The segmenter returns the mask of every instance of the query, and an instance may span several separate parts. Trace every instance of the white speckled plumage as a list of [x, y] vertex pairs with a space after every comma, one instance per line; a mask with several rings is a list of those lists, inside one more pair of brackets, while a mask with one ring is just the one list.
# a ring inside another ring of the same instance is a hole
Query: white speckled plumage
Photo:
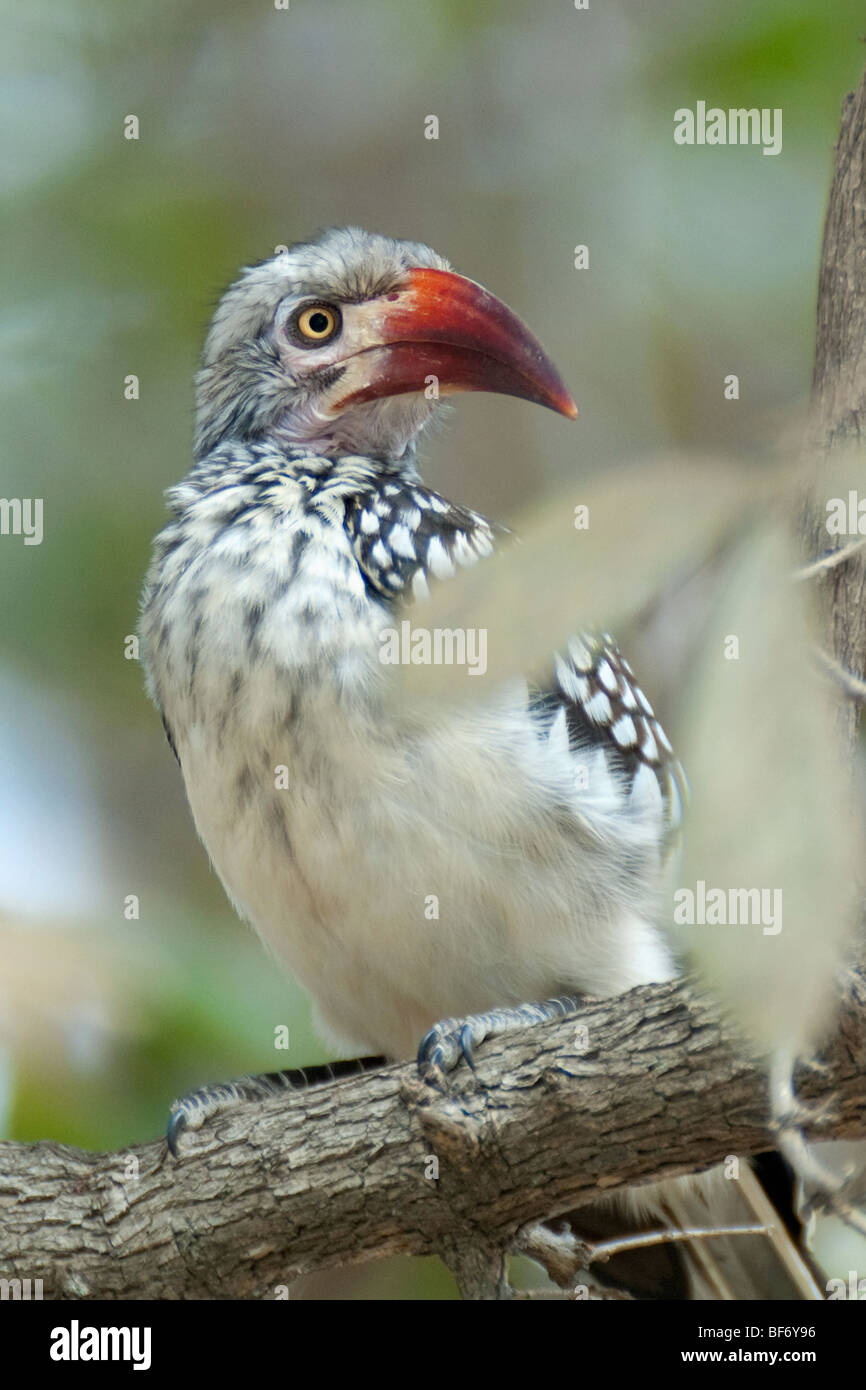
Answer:
[[[369, 423], [377, 453], [356, 451], [365, 427], [359, 409], [345, 444], [331, 421], [323, 443], [292, 435], [295, 406], [307, 426], [312, 389], [275, 358], [273, 328], [284, 316], [286, 294], [377, 294], [398, 282], [407, 263], [444, 265], [433, 252], [352, 231], [337, 233], [245, 273], [217, 310], [199, 380], [197, 436], [202, 454], [187, 478], [169, 493], [172, 518], [157, 541], [146, 589], [141, 631], [148, 682], [180, 760], [196, 825], [232, 900], [274, 953], [311, 990], [325, 1032], [341, 1045], [406, 1057], [435, 1020], [566, 992], [611, 993], [673, 973], [669, 952], [653, 925], [671, 819], [671, 762], [642, 756], [621, 703], [640, 699], [610, 640], [587, 635], [574, 639], [548, 684], [499, 690], [465, 711], [425, 717], [397, 707], [378, 638], [406, 603], [421, 603], [429, 587], [494, 550], [495, 528], [477, 514], [449, 502], [421, 484], [406, 432], [406, 399], [380, 402]], [[237, 403], [264, 360], [269, 362], [263, 399]], [[382, 449], [391, 404], [395, 447]], [[438, 921], [424, 915], [430, 895], [439, 898]], [[279, 767], [287, 768], [287, 787], [275, 786]], [[413, 404], [412, 419], [435, 405]]]

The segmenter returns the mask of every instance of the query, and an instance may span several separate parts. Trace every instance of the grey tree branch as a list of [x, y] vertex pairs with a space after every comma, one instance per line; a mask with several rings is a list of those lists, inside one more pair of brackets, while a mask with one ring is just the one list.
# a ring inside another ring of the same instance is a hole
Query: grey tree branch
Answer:
[[[616, 1187], [699, 1170], [733, 1153], [744, 1157], [772, 1146], [764, 1070], [744, 1059], [742, 1045], [711, 1003], [694, 998], [685, 982], [640, 988], [614, 1000], [589, 1001], [580, 1016], [491, 1041], [480, 1051], [478, 1080], [463, 1066], [444, 1095], [421, 1084], [411, 1064], [230, 1110], [187, 1140], [180, 1161], [172, 1161], [162, 1140], [113, 1154], [89, 1154], [56, 1144], [0, 1144], [0, 1268], [5, 1278], [42, 1278], [46, 1298], [268, 1298], [303, 1273], [392, 1254], [440, 1254], [454, 1270], [467, 1296], [494, 1297], [503, 1290], [504, 1254], [524, 1226], [579, 1207]], [[866, 975], [854, 974], [846, 982], [837, 1035], [824, 1055], [826, 1073], [806, 1068], [796, 1081], [807, 1117], [811, 1101], [834, 1099], [804, 1131], [825, 1138], [866, 1137]], [[438, 1159], [438, 1180], [428, 1177], [430, 1157]]]

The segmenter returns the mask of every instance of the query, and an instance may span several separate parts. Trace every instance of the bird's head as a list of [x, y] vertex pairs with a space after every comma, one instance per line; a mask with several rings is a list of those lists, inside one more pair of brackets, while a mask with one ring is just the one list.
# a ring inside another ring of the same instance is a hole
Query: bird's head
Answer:
[[209, 333], [197, 382], [196, 453], [201, 457], [223, 440], [272, 438], [322, 454], [362, 453], [385, 460], [400, 460], [442, 396], [462, 390], [483, 390], [523, 397], [573, 418], [578, 411], [554, 366], [519, 317], [479, 285], [452, 272], [444, 259], [422, 243], [394, 240], [354, 228], [332, 229], [310, 243], [296, 245], [245, 271], [220, 302]]

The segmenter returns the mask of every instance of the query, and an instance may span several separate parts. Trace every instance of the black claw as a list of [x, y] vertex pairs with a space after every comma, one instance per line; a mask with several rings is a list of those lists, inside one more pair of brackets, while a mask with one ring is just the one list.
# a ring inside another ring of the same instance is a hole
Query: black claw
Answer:
[[169, 1149], [175, 1158], [179, 1158], [179, 1141], [181, 1136], [187, 1128], [187, 1118], [185, 1113], [181, 1108], [171, 1114], [168, 1123], [166, 1133], [166, 1140]]
[[422, 1039], [418, 1049], [417, 1062], [418, 1073], [422, 1081], [442, 1091], [447, 1090], [444, 1062], [445, 1055], [441, 1040], [441, 1028], [436, 1024]]
[[474, 1073], [476, 1070], [473, 1039], [471, 1027], [469, 1023], [465, 1023], [460, 1031], [459, 1038], [459, 1044], [461, 1052], [465, 1060]]
[[462, 1057], [475, 1073], [475, 1058], [472, 1022], [467, 1020], [461, 1023], [437, 1024], [422, 1039], [418, 1051], [417, 1063], [419, 1074], [422, 1080], [443, 1090], [447, 1089], [446, 1074], [452, 1070]]
[[425, 1034], [419, 1045], [417, 1056], [417, 1065], [419, 1073], [424, 1077], [429, 1070], [436, 1066], [441, 1066], [442, 1052], [439, 1042], [438, 1027], [433, 1027]]

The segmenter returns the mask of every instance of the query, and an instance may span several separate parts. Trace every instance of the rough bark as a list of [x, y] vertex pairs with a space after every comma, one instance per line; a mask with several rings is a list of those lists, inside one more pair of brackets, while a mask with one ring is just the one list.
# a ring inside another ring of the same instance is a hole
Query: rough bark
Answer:
[[[616, 1187], [702, 1169], [733, 1153], [745, 1156], [771, 1147], [764, 1072], [744, 1059], [741, 1044], [710, 1003], [692, 998], [686, 983], [641, 987], [618, 999], [588, 1002], [580, 1016], [490, 1042], [480, 1051], [477, 1080], [463, 1065], [444, 1094], [419, 1083], [414, 1066], [404, 1065], [228, 1111], [185, 1140], [180, 1160], [172, 1160], [162, 1140], [115, 1154], [89, 1154], [51, 1143], [0, 1145], [0, 1266], [6, 1278], [42, 1278], [46, 1298], [267, 1298], [305, 1272], [392, 1254], [440, 1254], [458, 1275], [465, 1294], [492, 1297], [501, 1287], [504, 1253], [522, 1225], [573, 1209]], [[834, 1098], [830, 1112], [804, 1127], [809, 1135], [866, 1137], [866, 976], [854, 975], [844, 999], [837, 1036], [825, 1054], [826, 1075], [807, 1070], [797, 1080], [804, 1103]], [[438, 1181], [427, 1176], [432, 1156], [439, 1161]]]
[[[861, 450], [866, 432], [866, 73], [856, 93], [848, 95], [844, 104], [824, 233], [818, 295], [816, 346], [812, 396], [810, 452], [813, 460], [812, 478], [803, 518], [803, 537], [810, 558], [841, 547], [853, 539], [828, 536], [826, 502], [849, 486], [866, 499], [866, 478]], [[818, 580], [823, 621], [829, 649], [842, 669], [861, 679], [866, 671], [866, 549], [862, 549], [840, 564], [824, 571]], [[840, 693], [840, 724], [849, 747], [853, 742], [859, 721], [859, 703]]]

